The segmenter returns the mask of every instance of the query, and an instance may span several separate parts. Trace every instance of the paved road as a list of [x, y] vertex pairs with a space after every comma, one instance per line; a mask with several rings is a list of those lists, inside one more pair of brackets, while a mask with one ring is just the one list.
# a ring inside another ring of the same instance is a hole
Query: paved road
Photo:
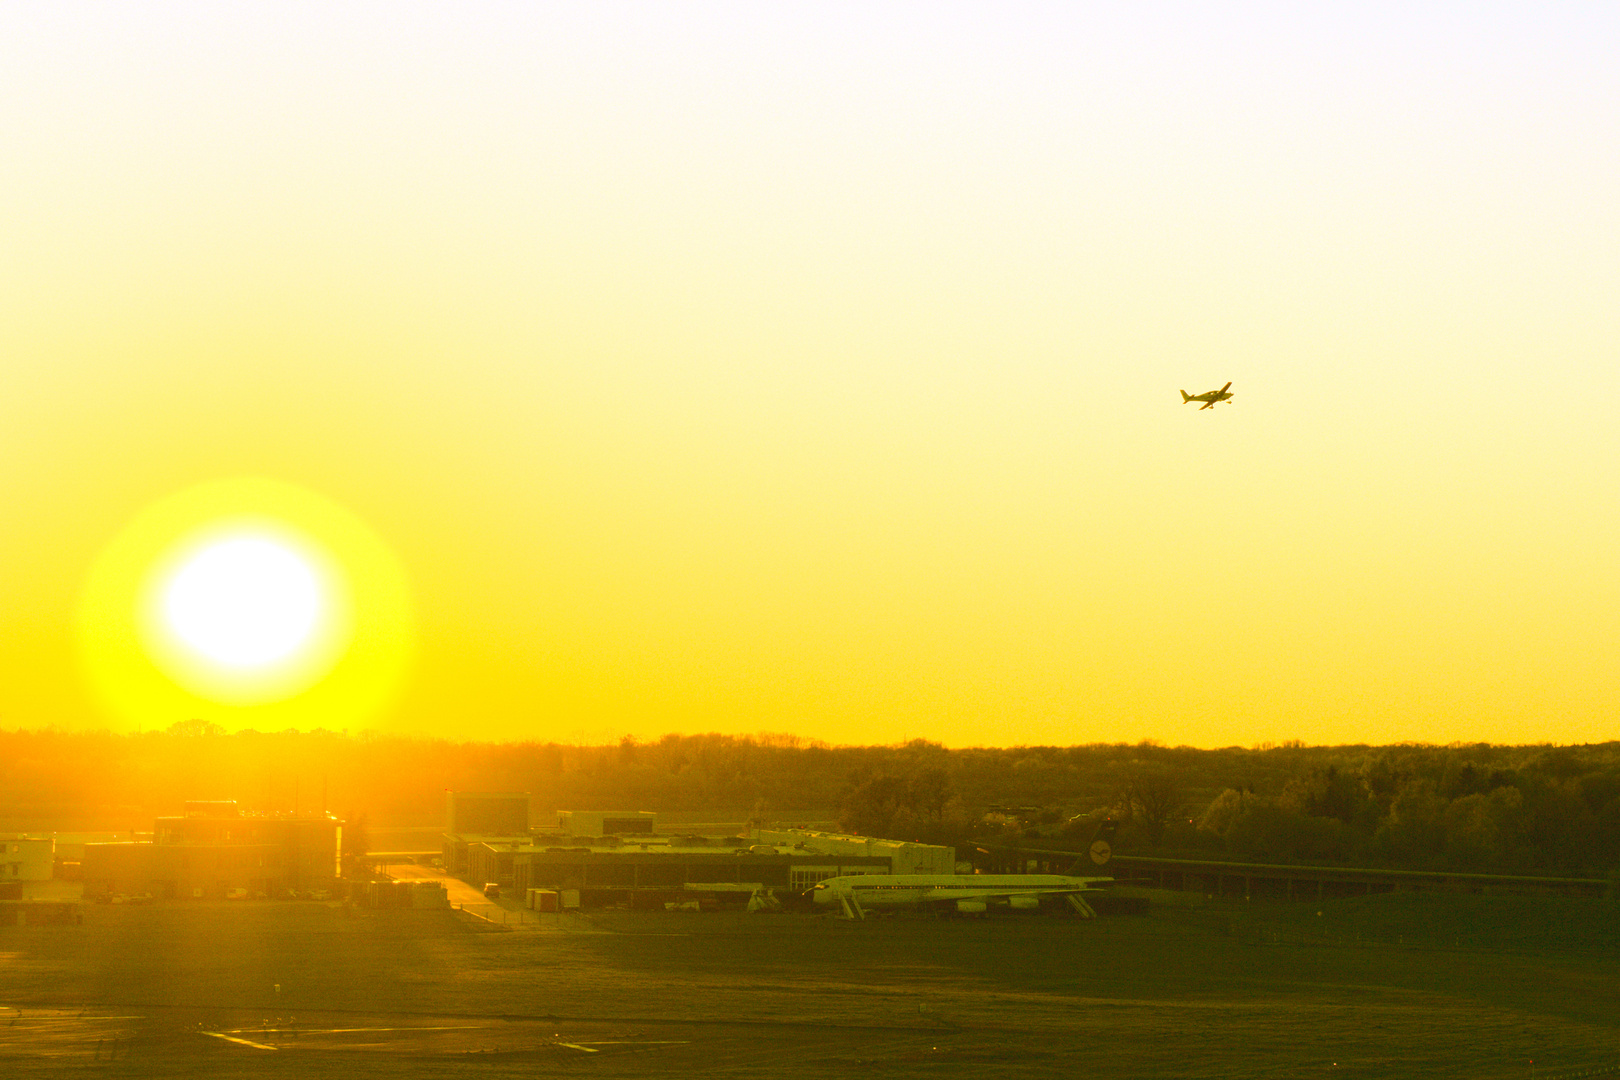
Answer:
[[516, 911], [520, 906], [514, 901], [504, 897], [501, 901], [493, 901], [485, 897], [480, 890], [448, 874], [442, 870], [413, 863], [386, 864], [382, 869], [398, 880], [412, 880], [435, 881], [445, 886], [451, 907], [495, 904]]
[[458, 907], [489, 921], [519, 928], [591, 933], [599, 932], [587, 918], [575, 911], [545, 913], [527, 910], [518, 896], [508, 894], [496, 899], [486, 898], [480, 889], [449, 875], [445, 871], [412, 863], [387, 864], [383, 869], [397, 880], [418, 880], [439, 882], [446, 888], [448, 901], [452, 908]]

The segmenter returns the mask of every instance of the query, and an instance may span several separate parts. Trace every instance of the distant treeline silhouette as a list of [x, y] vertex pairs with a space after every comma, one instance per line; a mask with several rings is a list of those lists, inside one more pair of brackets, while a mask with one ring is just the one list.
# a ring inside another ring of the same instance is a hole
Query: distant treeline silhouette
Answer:
[[582, 746], [545, 742], [479, 742], [325, 731], [227, 734], [205, 721], [187, 721], [162, 732], [119, 734], [48, 729], [0, 731], [0, 829], [150, 829], [153, 815], [178, 812], [186, 799], [236, 799], [245, 809], [322, 809], [370, 822], [371, 826], [442, 823], [446, 789], [531, 792], [537, 817], [558, 809], [639, 809], [791, 824], [830, 820], [859, 833], [964, 845], [969, 842], [1078, 847], [1103, 815], [1120, 820], [1119, 850], [1258, 861], [1344, 863], [1485, 872], [1608, 875], [1620, 868], [1620, 742], [1577, 746], [1417, 745], [1230, 748], [1207, 750], [1153, 744], [951, 749], [920, 740], [894, 746], [837, 747], [792, 736], [670, 735], [655, 741]]

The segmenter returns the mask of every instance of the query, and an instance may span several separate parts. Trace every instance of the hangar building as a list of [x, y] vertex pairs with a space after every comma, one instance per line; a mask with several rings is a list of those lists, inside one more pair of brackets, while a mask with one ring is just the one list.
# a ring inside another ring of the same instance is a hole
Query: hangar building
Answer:
[[[484, 793], [447, 791], [446, 830], [441, 841], [444, 867], [451, 875], [474, 881], [477, 877], [470, 862], [470, 849], [475, 845], [487, 845], [493, 850], [508, 850], [512, 846], [527, 843], [530, 838], [530, 797], [528, 793]], [[478, 883], [502, 880], [498, 876], [482, 878]]]
[[274, 897], [287, 891], [331, 888], [341, 873], [341, 823], [330, 814], [243, 813], [233, 801], [185, 803], [182, 816], [157, 818], [152, 842], [85, 843], [81, 870], [87, 899], [114, 893], [149, 894], [158, 899], [187, 898], [220, 899], [235, 888]]

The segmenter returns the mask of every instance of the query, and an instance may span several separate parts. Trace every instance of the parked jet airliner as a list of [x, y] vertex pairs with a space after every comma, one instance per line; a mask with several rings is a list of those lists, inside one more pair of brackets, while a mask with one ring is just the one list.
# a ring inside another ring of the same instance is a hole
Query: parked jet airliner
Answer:
[[[864, 919], [866, 907], [909, 905], [952, 906], [961, 913], [983, 914], [992, 906], [1024, 910], [1037, 910], [1043, 897], [1062, 898], [1081, 918], [1094, 918], [1096, 913], [1083, 898], [1082, 893], [1100, 891], [1099, 886], [1110, 884], [1114, 878], [1040, 874], [960, 874], [952, 875], [851, 875], [829, 878], [813, 886], [811, 895], [815, 903], [823, 905], [839, 904], [846, 918]], [[1099, 825], [1086, 854], [1077, 857], [1077, 865], [1086, 858], [1100, 869], [1111, 860], [1111, 845], [1118, 823], [1106, 818]]]
[[1038, 909], [1042, 897], [1061, 897], [1083, 918], [1095, 918], [1095, 912], [1082, 898], [1081, 893], [1097, 891], [1100, 885], [1112, 882], [1113, 878], [1086, 878], [1044, 874], [976, 875], [856, 875], [830, 878], [813, 886], [812, 897], [817, 904], [839, 904], [846, 918], [863, 919], [867, 907], [928, 904], [952, 905], [962, 913], [984, 913], [991, 905], [1023, 910]]

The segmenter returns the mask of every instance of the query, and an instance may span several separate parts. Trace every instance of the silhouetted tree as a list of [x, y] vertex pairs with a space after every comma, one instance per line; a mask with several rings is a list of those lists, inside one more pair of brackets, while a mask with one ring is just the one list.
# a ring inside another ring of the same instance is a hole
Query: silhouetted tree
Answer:
[[1150, 842], [1155, 845], [1159, 844], [1169, 823], [1179, 815], [1185, 806], [1185, 792], [1180, 780], [1169, 768], [1156, 764], [1138, 764], [1129, 773], [1129, 800], [1137, 818], [1142, 822]]
[[867, 778], [850, 789], [841, 801], [839, 808], [839, 826], [845, 831], [861, 835], [888, 836], [900, 810], [907, 807], [910, 794], [906, 780], [897, 776], [882, 774]]
[[[351, 807], [377, 823], [435, 825], [443, 821], [445, 789], [530, 791], [537, 811], [626, 807], [711, 814], [728, 822], [763, 816], [762, 800], [776, 819], [809, 822], [835, 817], [864, 834], [947, 843], [1020, 837], [1031, 846], [1084, 841], [1062, 821], [1111, 813], [1121, 822], [1117, 846], [1154, 845], [1278, 860], [1353, 859], [1394, 866], [1603, 877], [1620, 867], [1620, 742], [1583, 746], [1283, 746], [1208, 750], [1141, 744], [948, 749], [935, 743], [836, 747], [786, 736], [670, 735], [653, 742], [581, 746], [544, 742], [484, 743], [366, 733], [225, 731], [199, 718], [156, 732], [130, 734], [52, 729], [0, 729], [0, 829], [149, 829], [156, 815], [177, 813], [187, 799], [238, 799], [249, 809], [291, 810], [296, 793], [329, 789], [330, 804]], [[991, 804], [1044, 808], [1004, 837], [983, 815]]]
[[165, 730], [166, 735], [178, 737], [195, 737], [220, 736], [226, 734], [226, 729], [219, 724], [198, 718], [192, 718], [174, 723]]

